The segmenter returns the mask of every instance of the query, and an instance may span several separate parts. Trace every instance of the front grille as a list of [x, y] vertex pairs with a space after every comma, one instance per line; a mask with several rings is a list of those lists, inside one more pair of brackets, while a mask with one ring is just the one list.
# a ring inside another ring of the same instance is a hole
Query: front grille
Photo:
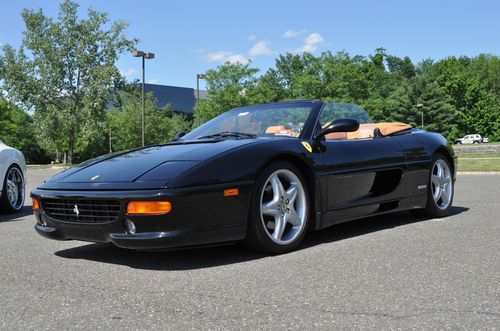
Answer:
[[113, 221], [119, 217], [120, 211], [120, 202], [116, 200], [86, 199], [67, 198], [65, 199], [42, 199], [42, 207], [45, 213], [50, 217], [56, 220], [70, 222], [95, 223], [103, 223]]

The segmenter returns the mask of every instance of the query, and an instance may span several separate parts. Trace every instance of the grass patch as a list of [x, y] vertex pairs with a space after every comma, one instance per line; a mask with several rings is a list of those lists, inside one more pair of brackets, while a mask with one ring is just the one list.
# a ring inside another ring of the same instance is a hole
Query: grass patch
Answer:
[[500, 158], [500, 153], [486, 153], [468, 154], [461, 154], [457, 153], [457, 156], [460, 158], [468, 158], [466, 159], [473, 158]]
[[500, 172], [500, 158], [496, 159], [488, 159], [466, 158], [460, 158], [459, 156], [458, 163], [458, 171], [467, 172]]

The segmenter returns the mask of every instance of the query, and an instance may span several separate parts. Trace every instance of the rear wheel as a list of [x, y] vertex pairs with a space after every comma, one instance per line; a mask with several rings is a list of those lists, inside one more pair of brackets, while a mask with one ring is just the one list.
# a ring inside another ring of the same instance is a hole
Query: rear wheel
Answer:
[[266, 167], [257, 181], [252, 195], [247, 234], [244, 244], [251, 249], [267, 253], [278, 254], [288, 252], [296, 248], [301, 242], [306, 232], [309, 218], [310, 207], [309, 194], [305, 180], [299, 170], [288, 162], [278, 161]]
[[450, 165], [446, 157], [440, 153], [436, 153], [433, 158], [432, 168], [429, 177], [427, 187], [427, 202], [425, 208], [411, 211], [418, 216], [431, 217], [435, 218], [438, 217], [442, 217], [447, 216], [451, 208], [454, 195], [454, 184]]
[[8, 170], [5, 178], [3, 182], [2, 195], [0, 198], [0, 210], [9, 213], [13, 213], [21, 210], [24, 204], [25, 194], [25, 184], [23, 175], [21, 171], [17, 166], [13, 165]]

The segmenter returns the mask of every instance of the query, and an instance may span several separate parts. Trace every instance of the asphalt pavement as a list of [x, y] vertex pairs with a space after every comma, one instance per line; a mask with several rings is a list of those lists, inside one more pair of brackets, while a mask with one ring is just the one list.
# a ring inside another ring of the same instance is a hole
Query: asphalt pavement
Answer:
[[[0, 215], [0, 330], [57, 329], [310, 329], [495, 329], [500, 329], [500, 175], [462, 175], [458, 177], [452, 215], [442, 219], [418, 219], [404, 212], [347, 223], [309, 234], [298, 251], [279, 256], [267, 256], [251, 253], [238, 245], [158, 253], [146, 253], [119, 249], [112, 246], [74, 241], [59, 242], [42, 238], [34, 232], [31, 202], [17, 215]], [[41, 169], [28, 171], [28, 185], [29, 189], [60, 170]]]

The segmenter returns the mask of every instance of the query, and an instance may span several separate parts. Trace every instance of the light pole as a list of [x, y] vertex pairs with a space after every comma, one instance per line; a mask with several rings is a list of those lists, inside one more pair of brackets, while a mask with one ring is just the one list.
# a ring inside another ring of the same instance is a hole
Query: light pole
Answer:
[[199, 84], [199, 80], [204, 79], [205, 79], [206, 75], [204, 74], [197, 74], [197, 101], [199, 101], [200, 97], [200, 91]]
[[142, 145], [144, 148], [145, 144], [145, 59], [154, 59], [155, 56], [154, 53], [148, 53], [141, 51], [133, 51], [132, 54], [135, 57], [142, 57]]
[[416, 105], [417, 109], [420, 109], [421, 111], [421, 127], [423, 131], [424, 129], [424, 115], [423, 106], [425, 106], [421, 103], [420, 103]]

